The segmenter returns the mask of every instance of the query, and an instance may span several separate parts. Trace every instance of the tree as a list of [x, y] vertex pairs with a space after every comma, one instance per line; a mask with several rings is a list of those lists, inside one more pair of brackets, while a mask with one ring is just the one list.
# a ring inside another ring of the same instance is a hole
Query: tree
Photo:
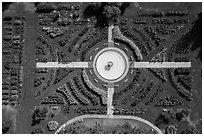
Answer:
[[119, 125], [117, 125], [112, 132], [114, 134], [122, 134], [121, 126]]
[[36, 9], [36, 13], [49, 13], [54, 11], [55, 10], [55, 6], [48, 4], [38, 4]]
[[2, 124], [2, 134], [5, 134], [9, 132], [7, 131], [9, 131], [11, 127], [12, 121], [3, 121]]
[[35, 125], [40, 123], [40, 121], [44, 120], [46, 118], [48, 111], [46, 108], [40, 109], [39, 108], [35, 110], [32, 116], [32, 120], [33, 118], [32, 122], [32, 126], [36, 126]]
[[177, 132], [177, 127], [174, 125], [168, 125], [170, 126], [166, 127], [165, 132], [167, 134], [176, 134]]
[[122, 125], [117, 125], [114, 129], [112, 133], [115, 134], [130, 134], [132, 130], [132, 129], [131, 125], [127, 122], [126, 122], [121, 126]]
[[8, 9], [13, 2], [2, 2], [2, 12], [3, 12]]
[[94, 16], [99, 16], [100, 11], [101, 7], [101, 3], [99, 2], [91, 2], [86, 8], [83, 12], [84, 19], [85, 18], [86, 18]]
[[128, 2], [122, 2], [120, 7], [121, 13], [121, 15], [123, 15], [125, 11], [129, 6], [130, 8], [130, 3]]
[[122, 128], [129, 130], [131, 129], [131, 125], [127, 122], [125, 122], [122, 126]]
[[189, 109], [178, 109], [176, 113], [176, 118], [179, 122], [180, 121], [190, 115], [191, 110]]
[[111, 20], [116, 17], [120, 17], [119, 16], [121, 13], [120, 9], [118, 7], [114, 6], [110, 6], [106, 5], [104, 8], [103, 13], [104, 17], [108, 20], [110, 21]]
[[91, 134], [104, 134], [104, 130], [102, 125], [98, 123], [94, 124], [96, 125], [91, 129]]
[[31, 133], [32, 134], [43, 134], [43, 132], [42, 128], [38, 127], [34, 129]]
[[96, 23], [96, 27], [103, 27], [108, 26], [108, 23], [112, 21], [113, 21], [116, 26], [119, 22], [118, 17], [123, 14], [126, 8], [130, 6], [130, 4], [126, 2], [122, 3], [118, 2], [105, 2], [99, 3], [95, 2], [97, 3], [90, 3], [84, 11], [83, 14], [84, 18], [86, 18], [90, 17], [95, 16], [97, 21]]
[[162, 124], [166, 125], [171, 123], [171, 122], [175, 121], [176, 117], [175, 112], [174, 114], [173, 110], [168, 110], [166, 111], [165, 111], [160, 114], [155, 122], [155, 125], [158, 126]]
[[73, 123], [75, 124], [71, 124], [67, 130], [66, 133], [71, 134], [90, 134], [90, 128], [89, 128], [84, 125], [80, 123]]
[[58, 127], [59, 125], [57, 121], [49, 121], [47, 125], [48, 130], [51, 131], [55, 131]]

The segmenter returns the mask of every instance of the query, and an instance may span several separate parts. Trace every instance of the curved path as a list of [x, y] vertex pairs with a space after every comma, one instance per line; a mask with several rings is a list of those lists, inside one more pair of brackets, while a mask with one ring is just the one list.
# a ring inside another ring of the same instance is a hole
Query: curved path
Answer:
[[158, 134], [162, 134], [162, 131], [160, 129], [150, 122], [144, 119], [137, 116], [128, 116], [114, 115], [110, 116], [104, 115], [93, 115], [85, 114], [87, 115], [82, 115], [74, 118], [68, 121], [61, 126], [59, 127], [55, 133], [56, 134], [57, 134], [63, 129], [67, 126], [77, 121], [83, 120], [85, 118], [100, 118], [98, 119], [105, 118], [120, 119], [131, 119], [139, 121], [144, 123], [148, 125], [158, 132]]

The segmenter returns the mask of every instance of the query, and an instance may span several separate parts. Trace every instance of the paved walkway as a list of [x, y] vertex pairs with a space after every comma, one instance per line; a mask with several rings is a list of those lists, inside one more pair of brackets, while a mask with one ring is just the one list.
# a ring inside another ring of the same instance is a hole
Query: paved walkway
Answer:
[[112, 105], [114, 90], [114, 84], [112, 83], [113, 84], [108, 84], [108, 95], [107, 108], [107, 116], [109, 117], [113, 116], [114, 108]]
[[[183, 68], [187, 67], [185, 68], [191, 67], [191, 62], [132, 62], [130, 66], [130, 68]], [[94, 67], [92, 66], [92, 62], [71, 62], [67, 63], [51, 62], [37, 62], [36, 67], [39, 68], [90, 68]]]
[[183, 67], [183, 68], [187, 67], [185, 68], [191, 67], [191, 62], [133, 62], [131, 66], [129, 67], [134, 68], [179, 68]]
[[65, 63], [53, 62], [37, 62], [36, 67], [39, 68], [91, 68], [92, 66], [92, 62], [69, 62]]
[[112, 30], [114, 26], [112, 25], [111, 24], [108, 28], [108, 43], [113, 42], [112, 35]]

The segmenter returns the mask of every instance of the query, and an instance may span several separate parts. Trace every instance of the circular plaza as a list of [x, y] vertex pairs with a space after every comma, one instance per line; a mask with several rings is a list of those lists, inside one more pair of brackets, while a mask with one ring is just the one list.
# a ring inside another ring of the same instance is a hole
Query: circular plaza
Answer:
[[121, 50], [119, 48], [113, 47], [107, 47], [98, 52], [95, 57], [93, 61], [93, 68], [96, 75], [101, 81], [108, 83], [113, 83], [117, 82], [121, 80], [127, 75], [129, 68], [129, 63], [127, 55]]

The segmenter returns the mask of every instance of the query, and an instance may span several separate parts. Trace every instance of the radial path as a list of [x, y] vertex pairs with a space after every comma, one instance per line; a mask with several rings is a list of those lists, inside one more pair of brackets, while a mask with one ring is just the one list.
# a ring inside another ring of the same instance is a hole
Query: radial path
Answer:
[[107, 117], [112, 117], [114, 108], [113, 109], [112, 103], [114, 91], [114, 83], [109, 83], [108, 86], [108, 95], [107, 108]]
[[113, 42], [112, 35], [112, 30], [114, 26], [112, 25], [111, 24], [108, 28], [108, 43]]
[[191, 62], [132, 62], [131, 64], [130, 62], [130, 67], [133, 68], [182, 68], [183, 66], [183, 68], [187, 67], [185, 68], [191, 67]]
[[38, 62], [36, 66], [38, 67], [36, 68], [92, 68], [92, 62], [70, 62], [66, 63], [52, 62]]
[[[130, 64], [130, 68], [186, 68], [184, 67], [188, 68], [191, 67], [191, 62], [131, 62]], [[36, 67], [39, 68], [93, 68], [92, 64], [94, 64], [91, 62], [71, 62], [67, 63], [51, 62], [37, 62]]]
[[112, 36], [112, 30], [114, 26], [112, 25], [111, 24], [108, 28], [108, 47], [113, 47], [114, 45], [114, 44]]

